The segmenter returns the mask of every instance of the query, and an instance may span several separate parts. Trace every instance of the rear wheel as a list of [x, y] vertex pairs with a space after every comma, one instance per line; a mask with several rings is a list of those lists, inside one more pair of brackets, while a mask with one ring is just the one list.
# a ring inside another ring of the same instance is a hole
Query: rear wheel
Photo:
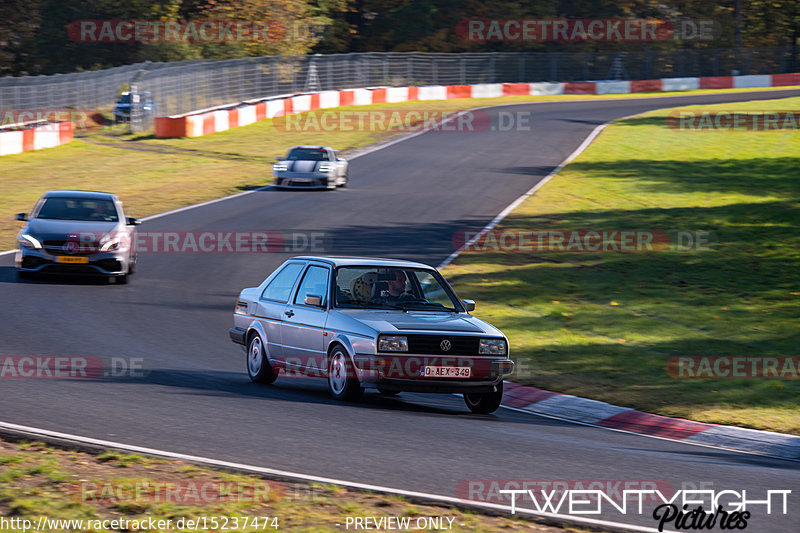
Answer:
[[253, 382], [266, 384], [273, 383], [277, 378], [277, 374], [271, 366], [266, 355], [266, 349], [262, 340], [258, 333], [254, 333], [249, 340], [247, 354], [247, 368], [249, 377]]
[[477, 414], [488, 414], [497, 410], [501, 404], [503, 393], [503, 385], [502, 381], [495, 387], [495, 392], [483, 393], [466, 393], [463, 395], [466, 404], [470, 411]]
[[328, 366], [328, 379], [329, 389], [333, 397], [338, 400], [351, 401], [356, 401], [360, 399], [365, 389], [360, 384], [355, 374], [354, 369], [344, 349], [340, 347], [335, 347], [330, 355]]

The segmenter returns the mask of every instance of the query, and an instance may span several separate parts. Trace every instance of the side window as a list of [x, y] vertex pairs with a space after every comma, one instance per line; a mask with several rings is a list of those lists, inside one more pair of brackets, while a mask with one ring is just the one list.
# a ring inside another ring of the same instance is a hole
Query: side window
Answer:
[[303, 304], [307, 295], [316, 295], [321, 296], [324, 305], [328, 291], [328, 269], [323, 267], [312, 265], [307, 269], [294, 300], [294, 304]]
[[262, 299], [272, 300], [284, 303], [288, 301], [292, 288], [303, 266], [302, 264], [296, 263], [292, 263], [283, 268], [270, 283], [266, 287], [262, 294]]

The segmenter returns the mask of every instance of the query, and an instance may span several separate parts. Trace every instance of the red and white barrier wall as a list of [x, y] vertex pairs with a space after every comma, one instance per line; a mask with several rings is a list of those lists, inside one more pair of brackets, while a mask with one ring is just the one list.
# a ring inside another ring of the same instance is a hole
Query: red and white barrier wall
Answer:
[[43, 124], [39, 122], [31, 123], [28, 127], [26, 123], [17, 124], [0, 128], [0, 156], [13, 154], [53, 147], [65, 144], [73, 140], [73, 124], [70, 120], [60, 122], [50, 122]]
[[788, 74], [682, 78], [673, 78], [650, 80], [549, 83], [510, 83], [409, 87], [392, 87], [366, 88], [323, 92], [290, 96], [253, 103], [244, 103], [236, 107], [191, 113], [182, 115], [156, 118], [156, 137], [198, 137], [249, 124], [269, 118], [313, 110], [356, 105], [465, 98], [482, 98], [525, 95], [589, 94], [593, 95], [686, 90], [772, 87], [800, 85], [800, 73]]

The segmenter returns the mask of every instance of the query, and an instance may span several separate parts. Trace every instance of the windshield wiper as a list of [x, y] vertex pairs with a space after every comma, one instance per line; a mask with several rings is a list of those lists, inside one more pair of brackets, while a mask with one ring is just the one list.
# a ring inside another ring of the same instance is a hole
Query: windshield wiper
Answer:
[[398, 310], [407, 311], [405, 308], [398, 306], [386, 303], [373, 302], [365, 301], [360, 301], [356, 302], [344, 302], [337, 305], [344, 307], [353, 306], [352, 308], [364, 307], [385, 308]]
[[422, 306], [422, 309], [428, 309], [424, 306], [433, 306], [437, 310], [452, 312], [458, 312], [454, 309], [448, 308], [441, 304], [433, 302], [413, 301], [415, 302], [409, 302], [402, 308], [408, 309], [415, 305]]

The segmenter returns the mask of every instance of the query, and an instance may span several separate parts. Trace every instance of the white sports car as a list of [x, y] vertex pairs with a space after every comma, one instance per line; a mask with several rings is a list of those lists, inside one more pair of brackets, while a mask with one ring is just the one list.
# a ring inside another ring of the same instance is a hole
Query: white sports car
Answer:
[[338, 156], [338, 151], [329, 147], [317, 146], [295, 146], [290, 149], [286, 157], [277, 161], [273, 166], [273, 173], [276, 186], [282, 188], [309, 188], [332, 189], [346, 186], [348, 181], [348, 163], [345, 159]]

